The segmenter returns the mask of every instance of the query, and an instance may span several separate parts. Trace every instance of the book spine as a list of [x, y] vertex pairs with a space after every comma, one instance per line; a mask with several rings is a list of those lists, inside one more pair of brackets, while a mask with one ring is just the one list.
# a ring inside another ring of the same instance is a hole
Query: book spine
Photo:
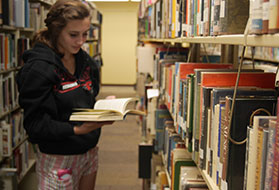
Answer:
[[262, 24], [263, 19], [262, 21], [263, 16], [262, 15], [263, 11], [262, 0], [255, 0], [253, 3], [252, 11], [251, 16], [252, 16], [251, 29], [250, 33], [253, 34], [261, 34], [263, 29]]
[[221, 0], [214, 0], [214, 14], [213, 29], [213, 35], [218, 35], [220, 23], [220, 10]]
[[262, 150], [261, 166], [260, 171], [261, 175], [260, 182], [260, 190], [263, 190], [265, 185], [265, 178], [266, 168], [267, 156], [266, 158], [267, 154], [267, 142], [269, 134], [269, 133], [268, 129], [264, 129], [263, 131], [263, 135]]
[[268, 33], [269, 17], [269, 0], [263, 0], [262, 9], [263, 10], [262, 17], [262, 34], [266, 34]]
[[262, 161], [261, 160], [262, 156], [262, 152], [263, 146], [262, 148], [263, 138], [263, 129], [261, 128], [258, 129], [257, 151], [256, 167], [255, 182], [255, 190], [260, 190], [260, 183], [261, 173], [261, 169], [260, 171]]
[[275, 132], [275, 139], [274, 156], [274, 163], [272, 175], [272, 190], [278, 190], [278, 184], [279, 166], [279, 107], [278, 102], [279, 104], [279, 99], [278, 97], [277, 104], [277, 120]]
[[223, 130], [223, 156], [223, 161], [222, 176], [222, 180], [225, 181], [226, 181], [227, 175], [227, 169], [228, 161], [229, 143], [229, 126], [230, 108], [231, 106], [229, 101], [230, 100], [226, 99], [225, 108], [225, 114]]
[[249, 126], [247, 126], [247, 138], [246, 147], [245, 162], [244, 176], [243, 189], [243, 190], [247, 190], [247, 178], [248, 172], [249, 156], [249, 148], [251, 141], [250, 135], [252, 128]]
[[269, 34], [273, 34], [279, 32], [278, 19], [278, 5], [279, 7], [278, 2], [277, 0], [270, 0], [269, 5], [269, 19], [268, 32]]
[[276, 122], [275, 120], [271, 120], [269, 126], [269, 134], [267, 148], [267, 159], [266, 166], [265, 183], [264, 190], [268, 190], [272, 189], [271, 187], [272, 179], [272, 175], [274, 159], [274, 155], [275, 139], [275, 132]]

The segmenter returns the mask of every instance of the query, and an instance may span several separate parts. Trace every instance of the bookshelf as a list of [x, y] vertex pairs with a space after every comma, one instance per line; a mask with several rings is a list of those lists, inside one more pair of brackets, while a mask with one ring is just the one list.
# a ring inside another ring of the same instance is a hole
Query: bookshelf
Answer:
[[[186, 1], [162, 1], [158, 0], [152, 2], [142, 0], [139, 12], [139, 29], [138, 38], [142, 46], [146, 44], [152, 44], [156, 51], [163, 47], [167, 49], [172, 47], [179, 48], [189, 48], [189, 52], [197, 55], [192, 55], [190, 60], [184, 60], [184, 62], [201, 62], [201, 58], [200, 54], [202, 45], [213, 44], [219, 45], [221, 47], [219, 63], [232, 63], [234, 68], [238, 68], [241, 57], [241, 50], [247, 47], [255, 47], [278, 48], [279, 33], [265, 34], [256, 35], [252, 33], [252, 28], [250, 21], [249, 15], [246, 15], [247, 21], [246, 26], [240, 26], [244, 32], [228, 34], [230, 31], [223, 33], [219, 31], [210, 33], [216, 29], [210, 29], [209, 33], [205, 33], [206, 23], [201, 20], [200, 21], [201, 15], [198, 11], [204, 8], [209, 1]], [[164, 103], [168, 109], [174, 121], [174, 126], [182, 125], [173, 107], [179, 106], [177, 100], [172, 100], [167, 90], [161, 90], [162, 86], [158, 85], [159, 82], [155, 80], [151, 85], [156, 89], [159, 88], [161, 93], [159, 97], [164, 99]], [[222, 183], [216, 184], [216, 175], [214, 180], [209, 174], [208, 168], [198, 168], [207, 185], [210, 190], [215, 190], [232, 188], [232, 186], [228, 187], [226, 183]], [[186, 2], [188, 6], [192, 6], [190, 2], [199, 6], [193, 14], [193, 19], [194, 21], [186, 26], [185, 13], [186, 12], [184, 8]], [[264, 56], [261, 54], [253, 57], [253, 60], [258, 60], [264, 62], [272, 62], [272, 67], [276, 68], [270, 70], [275, 73], [279, 61], [278, 58], [266, 58], [270, 55]], [[224, 11], [228, 7], [224, 7], [226, 1], [222, 1], [218, 8], [220, 11]], [[174, 74], [170, 74], [170, 83], [177, 79]], [[248, 54], [246, 49], [245, 59], [252, 59], [252, 56]], [[178, 68], [174, 66], [170, 68], [170, 72], [176, 72]], [[213, 11], [214, 9], [209, 8], [203, 12], [203, 15], [208, 14], [209, 10]], [[219, 2], [213, 0], [209, 7], [214, 5], [215, 2]], [[158, 64], [159, 60], [155, 60], [154, 63]], [[235, 11], [226, 12], [227, 15]], [[212, 19], [210, 15], [206, 21]], [[175, 94], [175, 99], [177, 96], [176, 92], [170, 92]], [[240, 7], [235, 7], [236, 11]], [[250, 69], [251, 69], [251, 66], [246, 66]], [[273, 79], [274, 82], [279, 79]], [[170, 178], [168, 178], [169, 184], [170, 184]], [[178, 88], [176, 86], [170, 88]], [[176, 133], [180, 133], [178, 129]], [[155, 54], [154, 57], [159, 56]], [[157, 76], [160, 74], [153, 74]], [[193, 159], [195, 153], [193, 152]], [[199, 163], [195, 161], [198, 166]], [[182, 131], [182, 137], [184, 139]], [[169, 176], [172, 174], [166, 174]]]
[[[28, 138], [23, 127], [23, 114], [18, 102], [18, 93], [15, 78], [16, 74], [22, 66], [23, 63], [21, 58], [22, 54], [25, 50], [30, 48], [31, 40], [36, 31], [44, 27], [44, 20], [50, 8], [56, 0], [31, 0], [9, 1], [4, 0], [0, 2], [5, 7], [0, 6], [1, 10], [0, 27], [0, 86], [0, 182], [4, 189], [25, 189], [26, 183], [24, 180], [29, 171], [34, 168], [35, 162], [34, 148], [32, 144], [28, 142]], [[92, 1], [87, 3], [91, 9], [92, 23], [90, 33], [87, 43], [89, 44], [90, 48], [88, 48], [92, 57], [97, 56], [101, 56], [101, 37], [102, 15]], [[27, 189], [32, 189], [34, 188], [31, 183]]]
[[186, 43], [190, 44], [194, 43], [199, 44], [207, 43], [212, 44], [222, 44], [235, 45], [250, 46], [257, 47], [255, 46], [264, 47], [279, 47], [279, 43], [275, 43], [279, 40], [279, 34], [261, 35], [249, 35], [245, 36], [244, 34], [240, 34], [236, 35], [232, 35], [212, 36], [208, 36], [202, 37], [204, 36], [190, 37], [185, 37], [170, 39], [145, 38], [141, 40], [144, 42], [151, 42], [166, 43], [179, 44]]
[[91, 56], [97, 61], [101, 62], [101, 39], [102, 21], [102, 14], [97, 8], [95, 4], [91, 2], [87, 2], [91, 9], [91, 13], [92, 17], [91, 22], [91, 29], [90, 29], [88, 38], [86, 42], [83, 46], [83, 49], [87, 51], [87, 53]]
[[[7, 9], [1, 9], [2, 14], [3, 12], [2, 23], [0, 26], [1, 44], [1, 58], [0, 81], [1, 90], [0, 91], [0, 126], [1, 146], [0, 150], [1, 158], [0, 162], [1, 164], [1, 179], [3, 183], [3, 188], [12, 189], [18, 189], [19, 185], [27, 174], [30, 169], [35, 165], [35, 158], [31, 144], [27, 141], [27, 137], [23, 127], [23, 114], [18, 104], [18, 96], [15, 78], [16, 74], [22, 65], [21, 58], [22, 52], [30, 47], [30, 42], [35, 31], [42, 27], [42, 22], [45, 16], [45, 12], [49, 9], [53, 2], [53, 1], [32, 0], [34, 1], [23, 0], [11, 5], [12, 1], [5, 1], [8, 12]], [[14, 9], [8, 9], [12, 5]]]

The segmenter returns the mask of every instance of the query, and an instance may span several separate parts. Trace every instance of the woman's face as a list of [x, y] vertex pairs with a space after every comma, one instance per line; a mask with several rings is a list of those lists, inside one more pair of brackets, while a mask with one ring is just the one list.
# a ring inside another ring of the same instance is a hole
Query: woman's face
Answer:
[[83, 45], [87, 38], [88, 32], [90, 28], [90, 21], [89, 17], [88, 17], [81, 20], [75, 20], [69, 21], [67, 25], [63, 28], [58, 38], [58, 43], [57, 41], [58, 49], [59, 51], [65, 55], [68, 54], [76, 54], [80, 49], [82, 45]]

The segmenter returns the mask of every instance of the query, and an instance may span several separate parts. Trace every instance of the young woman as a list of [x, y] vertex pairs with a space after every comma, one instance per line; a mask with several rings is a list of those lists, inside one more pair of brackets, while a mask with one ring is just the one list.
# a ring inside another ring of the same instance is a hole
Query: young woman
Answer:
[[92, 108], [95, 102], [95, 98], [99, 91], [99, 71], [96, 64], [86, 52], [81, 49], [82, 45], [86, 41], [88, 32], [90, 28], [90, 12], [86, 4], [78, 0], [58, 0], [51, 8], [45, 20], [46, 28], [36, 34], [33, 41], [33, 45], [32, 49], [26, 51], [23, 56], [25, 64], [17, 76], [17, 80], [19, 92], [19, 104], [24, 110], [24, 127], [29, 137], [29, 141], [38, 146], [38, 152], [36, 166], [36, 170], [39, 182], [39, 189], [69, 189], [90, 190], [94, 189], [97, 170], [98, 155], [97, 144], [99, 139], [102, 126], [113, 123], [111, 122], [85, 122], [81, 123], [69, 122], [69, 118], [74, 108]]

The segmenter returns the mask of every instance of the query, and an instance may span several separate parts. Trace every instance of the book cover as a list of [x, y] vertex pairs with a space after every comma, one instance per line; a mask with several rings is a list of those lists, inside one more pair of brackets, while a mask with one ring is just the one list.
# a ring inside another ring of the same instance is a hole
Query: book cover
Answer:
[[174, 148], [172, 152], [172, 163], [171, 180], [172, 184], [171, 185], [171, 189], [174, 190], [179, 189], [180, 184], [180, 180], [181, 176], [180, 175], [181, 167], [184, 166], [195, 166], [195, 164], [191, 158], [191, 154], [184, 148]]
[[269, 22], [268, 27], [268, 32], [269, 34], [273, 34], [279, 32], [278, 19], [278, 7], [279, 5], [277, 0], [270, 0], [269, 3], [269, 11], [268, 11], [269, 13], [268, 18]]
[[203, 29], [204, 28], [203, 36], [208, 36], [210, 33], [210, 27], [211, 21], [210, 23], [211, 13], [211, 0], [205, 0], [204, 3], [204, 20], [203, 27], [204, 25]]
[[255, 0], [251, 5], [251, 9], [250, 7], [251, 13], [250, 12], [251, 17], [251, 27], [250, 34], [261, 34], [263, 29], [263, 5], [262, 0]]
[[18, 27], [25, 27], [25, 3], [24, 1], [26, 0], [16, 0], [14, 1], [15, 13], [16, 13], [15, 16], [15, 26]]
[[12, 155], [12, 126], [5, 121], [3, 120], [0, 125], [1, 125], [2, 131], [2, 153], [4, 157], [8, 157]]
[[195, 188], [193, 187], [200, 188], [204, 187], [203, 188], [207, 187], [206, 183], [203, 178], [200, 172], [197, 168], [198, 167], [188, 166], [181, 166], [180, 173], [180, 175], [181, 177], [179, 190], [189, 190], [189, 188]]
[[[258, 110], [259, 108], [264, 109], [268, 111], [274, 116], [276, 109], [276, 98], [271, 96], [265, 97], [237, 97], [235, 101], [235, 105], [234, 110], [232, 117], [232, 122], [230, 128], [227, 124], [226, 133], [234, 140], [239, 142], [244, 140], [247, 138], [247, 134], [246, 130], [250, 122], [250, 118], [254, 111]], [[224, 150], [223, 156], [224, 158], [222, 178], [227, 181], [228, 187], [229, 190], [238, 189], [243, 189], [243, 185], [245, 162], [245, 153], [246, 147], [245, 143], [243, 144], [235, 144], [229, 139], [224, 142]], [[229, 112], [232, 102], [232, 97], [226, 97], [226, 104], [227, 112]], [[266, 112], [258, 112], [257, 115], [266, 115]], [[228, 116], [226, 122], [228, 125]]]
[[249, 17], [249, 1], [247, 0], [240, 0], [236, 1], [228, 0], [221, 0], [220, 17], [220, 23], [219, 30], [218, 34], [224, 35], [225, 34], [243, 34]]
[[[276, 74], [274, 73], [253, 72], [252, 72], [244, 72], [240, 74], [239, 82], [239, 86], [253, 86], [261, 88], [269, 88], [274, 89], [275, 87], [275, 80]], [[202, 75], [201, 85], [204, 86], [212, 87], [225, 86], [235, 86], [236, 81], [237, 73], [231, 72], [230, 74], [229, 72], [225, 73], [203, 72]]]
[[171, 161], [172, 157], [172, 152], [176, 147], [177, 143], [182, 142], [183, 142], [181, 138], [177, 133], [173, 132], [169, 133], [169, 134], [167, 138], [168, 138], [168, 139], [167, 158], [166, 156], [167, 160], [167, 169], [170, 174], [172, 170], [171, 171], [172, 165]]
[[277, 111], [276, 115], [277, 117], [275, 133], [275, 139], [274, 156], [273, 168], [272, 177], [272, 185], [271, 183], [272, 190], [278, 190], [279, 182], [279, 104], [279, 97], [277, 100]]
[[247, 153], [248, 154], [248, 158], [246, 158], [248, 163], [245, 173], [247, 174], [246, 177], [246, 181], [244, 181], [244, 185], [246, 184], [245, 188], [248, 190], [248, 189], [255, 188], [256, 184], [255, 178], [256, 176], [257, 159], [257, 155], [258, 135], [258, 129], [260, 125], [260, 119], [266, 119], [264, 120], [270, 119], [274, 119], [277, 117], [275, 116], [254, 116], [253, 119], [253, 125], [251, 126], [249, 126], [249, 133], [246, 134], [249, 136], [247, 136], [249, 144], [247, 145], [249, 150]]
[[166, 120], [170, 120], [171, 119], [171, 115], [170, 115], [168, 110], [166, 109], [158, 109], [156, 110], [155, 111], [155, 126], [156, 136], [155, 138], [156, 142], [154, 148], [155, 151], [161, 151], [163, 150], [164, 136], [164, 124]]
[[213, 21], [212, 28], [213, 26], [213, 31], [211, 35], [218, 35], [220, 28], [220, 16], [221, 0], [211, 0], [214, 1], [214, 6], [213, 11], [214, 9], [213, 16]]
[[269, 0], [263, 0], [262, 5], [263, 8], [262, 9], [263, 12], [262, 13], [263, 16], [262, 21], [262, 34], [266, 34], [268, 33], [269, 23]]
[[269, 135], [267, 143], [267, 159], [266, 166], [265, 179], [265, 183], [264, 190], [268, 190], [272, 189], [272, 176], [273, 170], [274, 156], [275, 138], [276, 123], [276, 119], [272, 120], [269, 120]]
[[193, 113], [194, 107], [193, 109], [194, 97], [194, 82], [195, 78], [194, 74], [190, 74], [189, 76], [188, 74], [188, 79], [187, 102], [187, 111], [186, 109], [187, 116], [186, 123], [187, 131], [186, 129], [187, 134], [186, 139], [188, 143], [188, 151], [191, 152], [192, 152], [193, 140], [192, 142], [193, 136]]
[[9, 5], [9, 0], [2, 0], [2, 13], [3, 25], [10, 25], [10, 15], [9, 10], [10, 12]]
[[145, 115], [145, 112], [131, 108], [138, 99], [136, 98], [117, 98], [115, 99], [102, 99], [97, 101], [94, 106], [94, 109], [78, 108], [75, 109], [75, 112], [73, 112], [69, 119], [71, 121], [114, 121], [121, 120], [125, 119], [126, 115], [130, 114], [135, 115]]
[[[206, 78], [204, 79], [203, 77], [205, 73], [206, 76], [206, 72], [202, 73], [201, 91], [200, 100], [200, 122], [197, 127], [199, 126], [199, 132], [200, 132], [199, 136], [200, 142], [199, 141], [200, 148], [200, 160], [199, 165], [201, 169], [205, 169], [206, 165], [206, 159], [207, 153], [206, 146], [207, 138], [209, 138], [212, 136], [207, 137], [207, 131], [209, 130], [211, 131], [210, 127], [209, 129], [206, 127], [210, 126], [207, 120], [208, 118], [210, 119], [211, 117], [208, 117], [207, 113], [207, 109], [210, 107], [211, 101], [210, 102], [211, 98], [210, 99], [212, 87], [213, 86], [218, 86], [216, 83], [220, 83], [220, 87], [221, 86], [225, 87], [228, 83], [228, 87], [230, 86], [230, 82], [227, 83], [227, 84], [223, 81], [216, 81], [216, 82], [215, 85], [211, 84], [213, 83], [208, 84], [207, 82], [208, 82]], [[217, 76], [219, 74], [221, 75], [224, 74], [237, 74], [232, 72], [230, 73], [224, 73], [216, 72]], [[209, 74], [213, 74], [215, 72], [208, 72]], [[253, 86], [252, 82], [250, 86]], [[221, 79], [219, 80], [223, 80], [225, 79]], [[202, 156], [201, 154], [202, 152], [203, 154]]]

